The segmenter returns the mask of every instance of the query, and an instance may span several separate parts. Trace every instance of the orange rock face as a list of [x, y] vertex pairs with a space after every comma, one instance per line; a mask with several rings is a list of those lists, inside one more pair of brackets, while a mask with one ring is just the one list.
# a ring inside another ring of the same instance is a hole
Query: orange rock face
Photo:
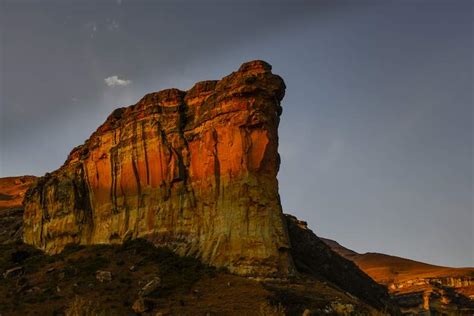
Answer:
[[349, 260], [353, 261], [357, 266], [374, 280], [388, 288], [389, 292], [401, 308], [402, 312], [408, 314], [423, 314], [430, 311], [448, 315], [471, 315], [474, 311], [474, 268], [454, 268], [438, 266], [399, 257], [378, 253], [368, 253], [360, 254], [344, 247], [331, 239], [321, 239], [337, 253]]
[[64, 165], [58, 170], [39, 179], [25, 197], [24, 228], [24, 241], [51, 253], [58, 253], [69, 243], [85, 244], [120, 243], [127, 239], [142, 237], [151, 240], [156, 244], [168, 246], [180, 254], [195, 256], [214, 266], [225, 267], [236, 274], [258, 276], [285, 276], [292, 272], [293, 267], [289, 253], [289, 241], [279, 199], [277, 176], [279, 163], [277, 130], [285, 86], [281, 78], [271, 73], [271, 66], [261, 60], [242, 64], [239, 70], [220, 80], [199, 82], [187, 92], [171, 89], [146, 95], [136, 105], [115, 110], [86, 142], [72, 151]]
[[36, 178], [37, 177], [31, 176], [22, 176], [18, 177], [10, 177], [0, 178], [0, 211], [7, 209], [15, 209], [22, 208], [22, 202], [26, 191]]

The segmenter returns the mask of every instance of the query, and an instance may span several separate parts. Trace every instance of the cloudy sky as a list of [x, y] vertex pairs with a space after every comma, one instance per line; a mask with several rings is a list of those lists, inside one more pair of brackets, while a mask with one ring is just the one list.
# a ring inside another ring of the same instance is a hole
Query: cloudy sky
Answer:
[[376, 251], [448, 266], [473, 266], [473, 59], [473, 2], [468, 0], [280, 1], [142, 1], [138, 0], [94, 1], [45, 1], [0, 0], [0, 176], [31, 174], [42, 175], [59, 167], [71, 149], [85, 140], [114, 108], [135, 103], [145, 93], [171, 87], [189, 89], [195, 81], [220, 78], [250, 59], [263, 59], [272, 64], [274, 72], [285, 78], [287, 89], [280, 129], [280, 149], [282, 164], [279, 177], [284, 210], [306, 220], [318, 235], [332, 238], [359, 252]]

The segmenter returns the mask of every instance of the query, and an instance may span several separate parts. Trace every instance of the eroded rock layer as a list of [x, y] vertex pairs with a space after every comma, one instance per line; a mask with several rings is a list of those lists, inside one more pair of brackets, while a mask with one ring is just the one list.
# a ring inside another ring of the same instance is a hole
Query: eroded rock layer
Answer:
[[22, 239], [22, 235], [23, 207], [22, 202], [26, 192], [29, 187], [34, 181], [37, 178], [33, 176], [22, 176], [18, 177], [12, 177], [0, 178], [0, 244], [14, 243]]
[[437, 266], [403, 258], [377, 253], [366, 253], [360, 254], [344, 247], [332, 240], [321, 238], [331, 249], [347, 259], [352, 261], [363, 271], [376, 281], [387, 287], [393, 299], [400, 307], [404, 314], [424, 314], [428, 313], [454, 315], [472, 315], [474, 311], [474, 268], [454, 268]]
[[25, 194], [30, 185], [31, 185], [37, 177], [31, 176], [20, 176], [18, 177], [10, 177], [0, 178], [0, 213], [4, 210], [19, 209], [23, 209], [22, 202]]
[[281, 78], [271, 73], [271, 66], [261, 60], [242, 64], [239, 70], [220, 80], [200, 82], [187, 92], [171, 89], [145, 95], [136, 105], [115, 110], [84, 144], [74, 149], [60, 169], [39, 179], [26, 195], [24, 218], [24, 241], [50, 253], [60, 252], [68, 243], [85, 244], [120, 243], [129, 238], [145, 237], [156, 244], [168, 246], [180, 254], [195, 256], [214, 266], [226, 267], [232, 272], [243, 275], [268, 276], [284, 276], [292, 271], [288, 237], [279, 199], [277, 176], [279, 165], [277, 129], [281, 112], [280, 102], [284, 95], [285, 85]]

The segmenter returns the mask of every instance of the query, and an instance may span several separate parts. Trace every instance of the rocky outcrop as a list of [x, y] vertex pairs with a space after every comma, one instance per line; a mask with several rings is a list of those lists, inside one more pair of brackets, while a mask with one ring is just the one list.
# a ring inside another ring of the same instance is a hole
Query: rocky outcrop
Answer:
[[377, 253], [370, 253], [360, 254], [344, 247], [334, 241], [322, 238], [325, 243], [342, 256], [352, 261], [362, 270], [379, 283], [387, 287], [394, 301], [400, 306], [403, 313], [409, 314], [438, 313], [442, 314], [471, 315], [474, 311], [474, 268], [452, 268], [432, 265], [403, 258]]
[[422, 287], [416, 288], [412, 287], [409, 291], [396, 293], [392, 295], [394, 300], [400, 308], [403, 314], [412, 315], [422, 315], [426, 314], [431, 315], [473, 315], [474, 309], [474, 304], [473, 300], [461, 294], [457, 293], [455, 289], [446, 287], [433, 286], [435, 287]]
[[7, 210], [22, 208], [22, 203], [25, 193], [31, 184], [35, 181], [36, 177], [32, 176], [19, 176], [17, 177], [10, 177], [0, 178], [0, 211], [9, 209]]
[[34, 181], [37, 178], [33, 176], [20, 176], [18, 177], [12, 177], [0, 178], [0, 244], [11, 243], [21, 240], [22, 236], [23, 218], [23, 208], [22, 203], [25, 193], [29, 187]]
[[127, 239], [142, 237], [170, 248], [179, 254], [194, 256], [211, 265], [228, 268], [233, 273], [252, 276], [286, 276], [292, 272], [293, 266], [289, 251], [289, 241], [278, 193], [277, 175], [279, 164], [277, 129], [281, 112], [280, 102], [284, 96], [285, 86], [281, 78], [271, 73], [271, 66], [261, 60], [242, 64], [239, 70], [220, 80], [199, 82], [187, 92], [173, 89], [148, 94], [135, 105], [115, 110], [84, 144], [74, 149], [61, 168], [39, 179], [28, 192], [24, 202], [24, 241], [50, 253], [58, 253], [68, 244], [98, 244], [121, 243]]
[[291, 253], [296, 267], [298, 271], [308, 274], [327, 281], [341, 288], [346, 292], [379, 309], [388, 312], [392, 315], [397, 315], [399, 311], [397, 307], [393, 305], [386, 289], [382, 286], [378, 284], [362, 271], [351, 261], [336, 253], [309, 229], [306, 222], [302, 221], [291, 215], [287, 214], [286, 217], [290, 239], [292, 244]]
[[[166, 249], [153, 247], [150, 243], [137, 238], [120, 245], [97, 245], [68, 247], [59, 255], [49, 256], [28, 245], [20, 243], [0, 245], [0, 315], [132, 315], [146, 309], [141, 315], [339, 315], [386, 315], [329, 282], [309, 277], [298, 277], [286, 279], [266, 279], [261, 282], [226, 273], [221, 269], [211, 269], [193, 258], [177, 256]], [[130, 265], [134, 265], [137, 269], [130, 269]]]
[[442, 313], [466, 315], [472, 315], [474, 312], [474, 277], [473, 275], [474, 269], [471, 270], [470, 275], [458, 276], [453, 272], [452, 276], [439, 276], [435, 277], [429, 274], [425, 274], [422, 278], [423, 272], [420, 273], [421, 276], [408, 278], [395, 279], [393, 282], [386, 284], [394, 299], [405, 313], [421, 313], [429, 311], [433, 312]]
[[401, 281], [397, 281], [389, 284], [389, 288], [392, 290], [401, 290], [412, 287], [421, 286], [427, 286], [431, 285], [443, 287], [457, 288], [474, 287], [474, 276], [467, 276], [451, 277], [448, 276], [444, 277], [435, 277], [417, 278], [409, 279]]

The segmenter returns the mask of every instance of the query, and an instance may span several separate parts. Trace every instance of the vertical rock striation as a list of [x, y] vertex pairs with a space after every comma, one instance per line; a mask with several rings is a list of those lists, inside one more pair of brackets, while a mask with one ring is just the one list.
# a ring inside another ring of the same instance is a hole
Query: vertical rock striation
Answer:
[[50, 253], [60, 252], [68, 243], [85, 244], [120, 243], [129, 238], [145, 237], [158, 245], [164, 245], [183, 255], [192, 255], [213, 266], [226, 267], [233, 273], [252, 276], [285, 276], [293, 270], [289, 249], [289, 241], [278, 193], [277, 175], [279, 163], [277, 130], [285, 86], [281, 78], [271, 73], [271, 66], [262, 61], [252, 61], [242, 65], [239, 70], [220, 80], [199, 82], [187, 92], [171, 89], [145, 95], [136, 105], [115, 110], [84, 144], [74, 149], [62, 167], [38, 180], [28, 192], [24, 202], [24, 241]]

